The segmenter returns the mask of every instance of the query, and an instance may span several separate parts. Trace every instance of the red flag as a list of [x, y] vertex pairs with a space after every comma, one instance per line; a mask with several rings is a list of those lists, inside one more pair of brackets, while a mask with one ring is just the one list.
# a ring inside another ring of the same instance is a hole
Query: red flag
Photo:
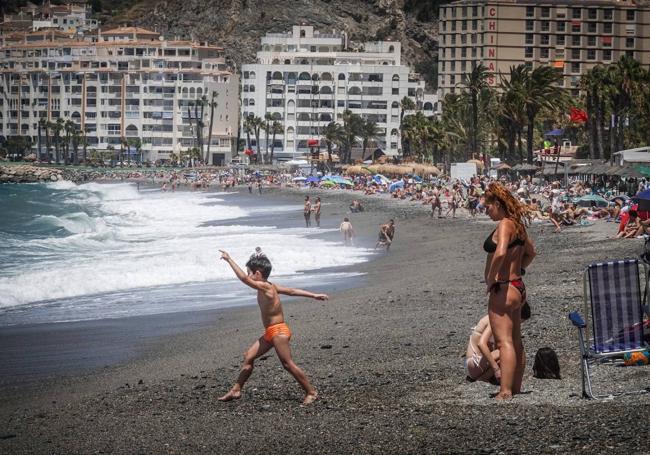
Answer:
[[588, 116], [587, 112], [577, 108], [571, 108], [570, 113], [570, 120], [573, 122], [579, 123], [586, 122], [588, 118]]

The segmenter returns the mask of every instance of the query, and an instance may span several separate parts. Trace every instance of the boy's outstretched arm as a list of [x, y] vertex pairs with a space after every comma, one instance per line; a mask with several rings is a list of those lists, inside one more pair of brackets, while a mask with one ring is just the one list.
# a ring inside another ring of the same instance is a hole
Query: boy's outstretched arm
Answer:
[[318, 300], [328, 300], [329, 298], [327, 294], [316, 294], [306, 290], [295, 288], [284, 287], [279, 285], [275, 284], [276, 289], [278, 293], [287, 295], [292, 296], [296, 296], [312, 298]]
[[221, 253], [221, 259], [227, 262], [231, 267], [235, 273], [238, 279], [244, 283], [252, 288], [259, 290], [265, 290], [265, 283], [256, 281], [250, 278], [237, 264], [230, 256], [227, 252], [223, 250], [219, 250]]

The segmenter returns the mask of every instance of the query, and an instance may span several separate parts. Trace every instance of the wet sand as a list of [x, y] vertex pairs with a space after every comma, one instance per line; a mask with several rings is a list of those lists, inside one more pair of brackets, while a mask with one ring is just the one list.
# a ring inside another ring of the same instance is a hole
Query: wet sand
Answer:
[[[145, 344], [136, 358], [88, 373], [4, 386], [0, 389], [0, 453], [492, 453], [643, 452], [646, 445], [645, 423], [650, 411], [650, 394], [620, 397], [602, 403], [580, 400], [580, 377], [577, 335], [567, 319], [567, 313], [582, 306], [582, 268], [595, 260], [636, 256], [642, 247], [642, 240], [610, 240], [617, 226], [611, 222], [570, 229], [556, 236], [550, 226], [535, 226], [529, 230], [538, 247], [538, 256], [525, 277], [534, 317], [523, 328], [528, 362], [523, 393], [508, 403], [496, 403], [491, 396], [497, 389], [489, 384], [466, 382], [461, 363], [470, 329], [486, 311], [485, 286], [481, 282], [485, 255], [481, 247], [493, 224], [487, 219], [430, 219], [427, 208], [400, 201], [367, 199], [365, 213], [349, 215], [356, 230], [368, 238], [376, 235], [378, 224], [394, 216], [398, 232], [391, 252], [353, 270], [366, 273], [364, 285], [334, 294], [328, 302], [297, 300], [285, 303], [285, 316], [293, 331], [292, 348], [296, 362], [305, 369], [322, 397], [311, 407], [301, 407], [302, 391], [272, 353], [260, 359], [240, 401], [225, 404], [215, 401], [235, 380], [244, 350], [263, 332], [257, 307], [244, 307], [210, 313], [207, 324]], [[613, 387], [650, 387], [650, 367], [599, 367], [596, 384], [617, 380]], [[551, 346], [560, 356], [563, 380], [539, 380], [532, 378], [532, 362], [537, 348]], [[354, 194], [324, 191], [323, 219], [341, 221]], [[300, 201], [304, 193], [296, 192], [285, 196]], [[79, 344], [92, 342], [91, 331]]]

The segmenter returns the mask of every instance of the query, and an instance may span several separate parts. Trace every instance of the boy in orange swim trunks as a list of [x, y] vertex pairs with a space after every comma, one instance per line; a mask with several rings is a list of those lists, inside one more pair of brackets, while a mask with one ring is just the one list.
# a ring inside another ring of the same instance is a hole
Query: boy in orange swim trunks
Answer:
[[265, 327], [265, 333], [247, 350], [236, 384], [223, 396], [217, 399], [221, 401], [229, 401], [241, 398], [242, 388], [252, 373], [255, 359], [259, 358], [272, 348], [274, 348], [284, 368], [291, 373], [305, 391], [305, 397], [302, 404], [307, 405], [315, 401], [318, 395], [316, 389], [312, 386], [304, 372], [295, 364], [292, 358], [289, 343], [291, 331], [284, 321], [282, 306], [280, 301], [279, 294], [307, 297], [319, 300], [327, 300], [328, 296], [324, 294], [315, 294], [305, 290], [284, 287], [267, 281], [272, 268], [271, 264], [267, 257], [259, 251], [250, 258], [246, 265], [248, 274], [243, 272], [226, 251], [221, 250], [221, 259], [228, 262], [238, 278], [245, 284], [257, 290], [257, 300], [261, 311], [262, 321]]

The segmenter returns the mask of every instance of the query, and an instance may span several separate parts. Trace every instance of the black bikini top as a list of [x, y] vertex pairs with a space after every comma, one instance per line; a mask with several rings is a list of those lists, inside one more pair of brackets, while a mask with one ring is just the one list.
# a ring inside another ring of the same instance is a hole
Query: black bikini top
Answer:
[[[483, 248], [486, 253], [494, 253], [497, 247], [496, 243], [492, 240], [492, 236], [496, 230], [496, 228], [486, 239], [484, 243]], [[508, 245], [508, 249], [512, 248], [516, 246], [521, 246], [525, 245], [525, 240], [518, 238], [516, 238]]]

